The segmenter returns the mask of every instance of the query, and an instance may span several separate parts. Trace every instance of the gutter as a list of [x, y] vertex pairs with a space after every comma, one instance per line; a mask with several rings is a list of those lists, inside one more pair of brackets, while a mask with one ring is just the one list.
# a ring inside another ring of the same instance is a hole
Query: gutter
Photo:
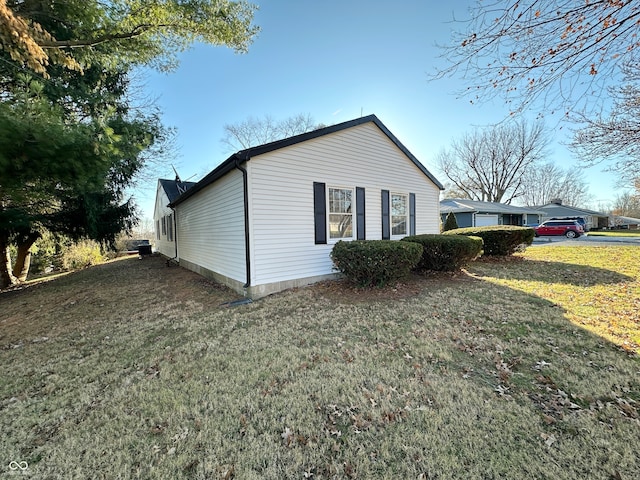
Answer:
[[248, 195], [248, 174], [246, 169], [240, 165], [241, 159], [236, 156], [234, 167], [242, 172], [243, 178], [244, 213], [245, 245], [246, 271], [246, 282], [243, 286], [244, 289], [250, 288], [251, 282], [251, 270], [250, 249], [249, 220]]

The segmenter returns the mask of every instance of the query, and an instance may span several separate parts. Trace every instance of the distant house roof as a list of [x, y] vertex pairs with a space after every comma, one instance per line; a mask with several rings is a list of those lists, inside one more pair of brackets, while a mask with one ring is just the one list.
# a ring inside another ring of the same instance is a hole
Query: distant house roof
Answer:
[[539, 209], [530, 207], [522, 207], [494, 202], [487, 202], [464, 199], [445, 199], [440, 201], [441, 213], [480, 213], [513, 214], [544, 214]]
[[640, 219], [636, 218], [623, 216], [616, 215], [615, 214], [614, 219], [615, 224], [622, 225], [640, 225]]
[[543, 211], [545, 216], [556, 217], [587, 216], [608, 217], [607, 213], [600, 212], [591, 210], [553, 203], [550, 203], [542, 206], [534, 207]]
[[196, 184], [196, 182], [183, 182], [179, 180], [159, 179], [159, 181], [168, 197], [170, 203], [174, 201], [181, 195]]
[[419, 161], [386, 127], [374, 114], [356, 119], [276, 141], [242, 150], [233, 154], [180, 197], [170, 203], [172, 207], [181, 203], [199, 191], [222, 177], [241, 164], [248, 161], [253, 157], [303, 142], [370, 122], [374, 123], [418, 168], [421, 172], [431, 180], [442, 191], [444, 187]]

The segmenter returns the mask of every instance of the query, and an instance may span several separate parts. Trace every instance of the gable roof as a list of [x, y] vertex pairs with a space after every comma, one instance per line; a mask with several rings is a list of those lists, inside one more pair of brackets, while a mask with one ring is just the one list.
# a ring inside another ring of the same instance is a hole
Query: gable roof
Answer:
[[301, 134], [239, 151], [233, 154], [186, 192], [171, 203], [171, 207], [180, 204], [193, 195], [222, 177], [241, 164], [247, 162], [253, 157], [320, 137], [371, 122], [375, 124], [408, 158], [415, 166], [441, 190], [445, 188], [419, 161], [386, 127], [375, 115], [367, 116]]
[[522, 207], [494, 202], [487, 202], [464, 199], [445, 199], [440, 201], [441, 209], [441, 213], [446, 213], [450, 212], [459, 213], [476, 213], [480, 212], [485, 213], [510, 214], [540, 214], [544, 213], [537, 209], [529, 207]]
[[174, 201], [180, 196], [196, 184], [196, 182], [183, 182], [179, 180], [159, 179], [159, 182], [163, 188], [171, 204]]

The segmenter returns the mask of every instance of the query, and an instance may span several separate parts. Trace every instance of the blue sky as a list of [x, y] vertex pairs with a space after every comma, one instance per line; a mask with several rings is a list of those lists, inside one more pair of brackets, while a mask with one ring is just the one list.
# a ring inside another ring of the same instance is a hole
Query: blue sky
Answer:
[[[446, 44], [455, 25], [452, 18], [466, 18], [469, 0], [444, 1], [404, 0], [395, 3], [379, 0], [263, 0], [254, 20], [262, 29], [246, 54], [237, 54], [228, 48], [199, 45], [180, 55], [180, 66], [172, 73], [145, 72], [147, 94], [156, 99], [166, 125], [177, 128], [177, 157], [173, 163], [183, 179], [199, 180], [232, 153], [222, 144], [223, 126], [266, 115], [281, 119], [301, 113], [310, 114], [317, 123], [333, 124], [374, 113], [422, 163], [444, 183], [435, 165], [435, 156], [455, 139], [479, 126], [502, 120], [507, 112], [499, 100], [487, 104], [471, 105], [468, 99], [456, 96], [465, 85], [454, 79], [430, 81], [428, 77], [440, 65], [446, 65], [436, 44]], [[615, 177], [602, 172], [602, 165], [585, 171], [593, 196], [592, 208], [616, 198]], [[565, 168], [577, 162], [561, 144], [570, 138], [569, 128], [553, 125], [555, 133], [549, 159]], [[146, 219], [152, 217], [156, 182], [149, 182], [136, 190], [135, 197]], [[158, 173], [165, 178], [174, 178], [170, 165]]]

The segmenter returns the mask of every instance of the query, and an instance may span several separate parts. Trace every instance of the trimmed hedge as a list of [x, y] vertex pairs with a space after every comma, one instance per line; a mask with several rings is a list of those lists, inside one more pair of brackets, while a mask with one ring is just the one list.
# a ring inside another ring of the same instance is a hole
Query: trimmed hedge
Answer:
[[453, 271], [458, 270], [463, 267], [476, 258], [481, 255], [483, 247], [483, 241], [480, 237], [462, 236], [456, 236], [440, 234], [425, 234], [406, 237], [401, 240], [419, 244], [423, 247], [423, 254], [416, 268], [420, 270], [447, 271]]
[[528, 246], [533, 242], [534, 234], [534, 228], [504, 225], [497, 226], [473, 227], [455, 229], [443, 233], [443, 235], [455, 235], [474, 236], [482, 238], [484, 242], [484, 255], [507, 256], [512, 254], [516, 251], [523, 245]]
[[360, 286], [382, 286], [391, 281], [407, 276], [420, 260], [423, 250], [421, 246], [414, 243], [385, 240], [363, 240], [350, 242], [340, 241], [336, 243], [330, 255], [336, 269], [343, 273], [346, 278]]

